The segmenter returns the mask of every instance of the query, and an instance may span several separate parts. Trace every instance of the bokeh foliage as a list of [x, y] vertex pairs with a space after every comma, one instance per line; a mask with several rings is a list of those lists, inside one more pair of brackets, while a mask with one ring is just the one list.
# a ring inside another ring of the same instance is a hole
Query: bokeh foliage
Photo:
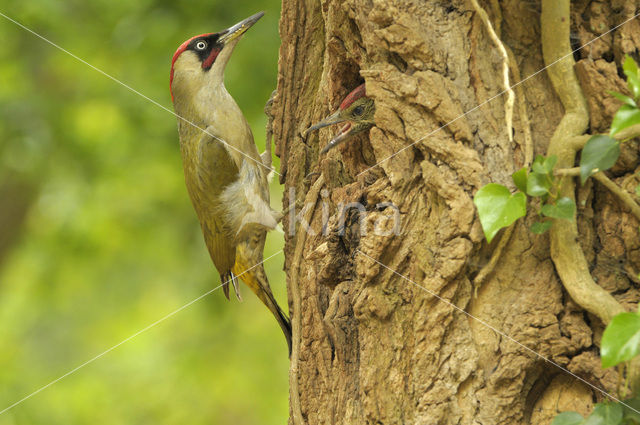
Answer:
[[[19, 188], [0, 199], [0, 211], [27, 199], [25, 219], [0, 214], [0, 232], [18, 234], [7, 250], [0, 253], [0, 410], [215, 287], [220, 280], [207, 254], [183, 181], [175, 117], [0, 16], [0, 186]], [[0, 424], [283, 424], [287, 417], [287, 346], [274, 319], [245, 286], [244, 303], [228, 302], [218, 290], [0, 416]], [[246, 114], [262, 152], [264, 145], [263, 105], [276, 85], [279, 5], [277, 0], [195, 0], [183, 2], [160, 0], [24, 1], [10, 0], [1, 5], [1, 11], [170, 109], [168, 76], [172, 54], [180, 43], [192, 35], [220, 30], [262, 9], [267, 12], [238, 46], [227, 70], [227, 87]], [[280, 303], [286, 305], [282, 253], [264, 264]], [[277, 252], [282, 246], [281, 234], [271, 232], [265, 256]], [[279, 186], [274, 183], [272, 205], [280, 209]]]

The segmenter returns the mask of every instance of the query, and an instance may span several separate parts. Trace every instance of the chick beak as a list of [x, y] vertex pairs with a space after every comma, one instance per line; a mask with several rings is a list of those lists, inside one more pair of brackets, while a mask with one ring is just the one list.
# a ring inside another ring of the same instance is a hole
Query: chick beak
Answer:
[[351, 130], [352, 124], [351, 122], [347, 122], [347, 124], [341, 128], [340, 132], [321, 150], [320, 155], [324, 154], [334, 147], [336, 146], [350, 137], [352, 132]]
[[302, 135], [306, 139], [307, 135], [311, 132], [328, 126], [346, 121], [346, 119], [340, 116], [341, 111], [339, 110], [334, 113], [328, 116], [324, 119], [318, 123], [306, 129]]
[[222, 31], [218, 41], [226, 45], [236, 39], [242, 35], [265, 14], [262, 11], [249, 17], [227, 29]]

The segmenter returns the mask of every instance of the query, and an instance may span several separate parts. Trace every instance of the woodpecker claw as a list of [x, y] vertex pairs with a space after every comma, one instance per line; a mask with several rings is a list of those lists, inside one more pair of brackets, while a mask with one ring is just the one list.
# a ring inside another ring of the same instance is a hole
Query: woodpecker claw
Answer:
[[312, 177], [318, 176], [322, 173], [319, 172], [311, 172], [305, 176], [305, 182], [309, 182], [314, 178]]

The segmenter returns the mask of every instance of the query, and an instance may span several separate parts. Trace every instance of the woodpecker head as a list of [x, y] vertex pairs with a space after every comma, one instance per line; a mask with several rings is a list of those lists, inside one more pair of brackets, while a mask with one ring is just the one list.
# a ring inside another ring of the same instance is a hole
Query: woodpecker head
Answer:
[[305, 137], [312, 131], [334, 124], [346, 122], [339, 132], [320, 153], [322, 154], [354, 135], [371, 128], [374, 124], [375, 105], [373, 99], [367, 97], [364, 83], [347, 95], [340, 105], [337, 111], [306, 130], [303, 135]]
[[235, 46], [246, 31], [263, 16], [265, 12], [260, 12], [219, 33], [207, 33], [190, 38], [180, 45], [174, 54], [170, 74], [170, 87], [172, 98], [175, 104], [177, 97], [190, 96], [205, 86], [210, 86], [223, 83], [223, 77], [224, 69], [232, 53]]

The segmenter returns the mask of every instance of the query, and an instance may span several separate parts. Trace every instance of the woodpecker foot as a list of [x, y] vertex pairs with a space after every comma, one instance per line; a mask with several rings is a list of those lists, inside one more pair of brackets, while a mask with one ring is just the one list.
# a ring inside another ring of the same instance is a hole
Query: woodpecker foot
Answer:
[[[261, 155], [261, 159], [264, 165], [268, 167], [271, 170], [273, 170], [272, 166], [271, 149], [271, 144], [273, 133], [273, 126], [274, 116], [272, 110], [273, 103], [277, 93], [274, 89], [265, 105], [264, 110], [265, 115], [267, 116], [266, 131], [265, 151]], [[270, 173], [271, 177], [272, 175], [271, 171]]]
[[315, 177], [320, 175], [322, 173], [315, 171], [313, 172], [311, 172], [305, 176], [305, 182], [311, 182], [311, 180]]

